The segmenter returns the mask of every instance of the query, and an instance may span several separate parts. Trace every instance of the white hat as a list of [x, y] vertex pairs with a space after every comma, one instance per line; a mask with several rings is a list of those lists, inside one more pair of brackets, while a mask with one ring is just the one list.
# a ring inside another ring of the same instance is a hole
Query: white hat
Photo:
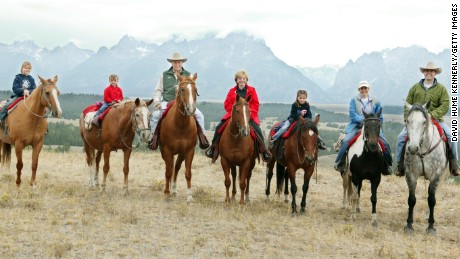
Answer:
[[187, 60], [187, 58], [182, 57], [180, 53], [179, 52], [175, 52], [172, 56], [172, 57], [167, 59], [168, 62], [179, 61], [186, 62]]
[[363, 87], [369, 88], [370, 90], [371, 86], [368, 82], [369, 81], [362, 81], [360, 82], [359, 82], [358, 86], [358, 90]]
[[420, 70], [423, 74], [425, 70], [435, 70], [436, 74], [440, 74], [442, 72], [442, 68], [438, 67], [433, 63], [435, 62], [428, 62], [425, 67], [420, 67]]

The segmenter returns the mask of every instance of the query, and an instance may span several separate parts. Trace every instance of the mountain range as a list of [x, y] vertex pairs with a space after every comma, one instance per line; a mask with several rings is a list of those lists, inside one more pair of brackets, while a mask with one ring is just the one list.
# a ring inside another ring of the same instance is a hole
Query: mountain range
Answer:
[[[147, 98], [151, 96], [161, 73], [171, 65], [165, 60], [177, 51], [189, 59], [183, 66], [192, 73], [198, 73], [197, 85], [199, 94], [199, 100], [211, 100], [220, 101], [224, 99], [229, 88], [234, 86], [234, 75], [237, 70], [244, 69], [249, 73], [249, 84], [255, 86], [261, 102], [293, 102], [297, 89], [306, 89], [309, 94], [309, 100], [313, 103], [346, 103], [357, 93], [356, 86], [360, 80], [369, 80], [373, 86], [370, 93], [380, 99], [383, 104], [400, 105], [408, 90], [421, 76], [418, 67], [430, 61], [434, 61], [446, 70], [450, 67], [448, 48], [437, 55], [420, 46], [401, 48], [387, 49], [370, 53], [365, 53], [354, 62], [351, 60], [342, 67], [335, 65], [325, 65], [319, 68], [297, 67], [290, 66], [277, 57], [265, 43], [265, 41], [243, 33], [232, 33], [223, 38], [219, 38], [212, 34], [207, 35], [200, 39], [190, 41], [173, 39], [161, 44], [147, 43], [124, 35], [114, 47], [101, 47], [96, 51], [81, 49], [72, 43], [52, 49], [41, 48], [32, 41], [16, 41], [9, 45], [0, 43], [0, 90], [10, 90], [14, 76], [19, 72], [20, 64], [25, 60], [31, 61], [33, 66], [32, 75], [50, 78], [55, 75], [59, 76], [58, 86], [62, 92], [101, 94], [108, 83], [108, 76], [114, 73], [119, 75], [121, 86], [126, 96]], [[448, 72], [444, 71], [437, 78], [446, 85], [449, 81]]]

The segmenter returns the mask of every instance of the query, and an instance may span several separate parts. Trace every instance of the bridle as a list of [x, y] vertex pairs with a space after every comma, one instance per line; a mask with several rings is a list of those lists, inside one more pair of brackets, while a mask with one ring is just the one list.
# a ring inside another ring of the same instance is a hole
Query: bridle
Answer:
[[[184, 84], [190, 84], [195, 86], [195, 90], [196, 88], [195, 83], [191, 81], [187, 81], [179, 84], [178, 91], [177, 95], [179, 96], [181, 100], [184, 107], [184, 111], [181, 111], [178, 107], [179, 112], [184, 116], [189, 116], [194, 115], [194, 114], [196, 110], [196, 104], [194, 107], [192, 112], [189, 111], [189, 106], [188, 104], [183, 97], [181, 89], [182, 89], [181, 85]], [[196, 95], [199, 96], [197, 92], [196, 91]], [[192, 90], [193, 92], [193, 88], [192, 86]], [[189, 94], [194, 94], [192, 93], [191, 93]]]
[[[370, 142], [368, 138], [367, 130], [368, 126], [366, 126], [366, 122], [371, 121], [378, 121], [380, 127], [382, 124], [380, 118], [368, 117], [370, 118], [365, 118], [363, 124], [364, 122], [365, 129], [362, 135], [363, 135], [363, 139], [365, 144], [364, 145], [364, 146], [367, 152], [368, 151], [370, 150], [369, 144]], [[376, 134], [378, 135], [377, 140], [377, 146], [378, 144], [378, 140], [380, 131]]]
[[[236, 123], [238, 128], [238, 132], [237, 134], [233, 134], [230, 130], [231, 135], [234, 137], [236, 137], [240, 135], [243, 136], [244, 129], [243, 128], [240, 123], [238, 116], [236, 116]], [[247, 107], [249, 111], [249, 115], [250, 113], [249, 103], [237, 102], [239, 103], [235, 103], [232, 108], [232, 111], [236, 112], [240, 112], [237, 110], [236, 111], [236, 107], [240, 105], [247, 106]], [[231, 119], [232, 121], [234, 118], [233, 113]]]
[[48, 108], [49, 112], [48, 116], [45, 111], [45, 115], [41, 115], [37, 114], [30, 109], [27, 104], [26, 101], [27, 98], [24, 98], [24, 103], [27, 110], [37, 117], [42, 118], [47, 118], [51, 116], [52, 114], [55, 118], [58, 112], [52, 106], [45, 92], [45, 88], [46, 84], [42, 84], [42, 90], [40, 93], [39, 99], [41, 103], [41, 100], [42, 96], [43, 96], [47, 104], [46, 103], [45, 108]]
[[[145, 128], [139, 128], [136, 121], [135, 112], [136, 108], [139, 108], [134, 105], [134, 107], [131, 111], [131, 118], [132, 128], [137, 135], [140, 136], [141, 136], [142, 131], [151, 131], [150, 124], [149, 123], [149, 127]], [[120, 128], [118, 114], [117, 116], [117, 120], [116, 118], [118, 131], [119, 132], [120, 138], [122, 142], [125, 146], [126, 147], [131, 150], [132, 148], [125, 143], [127, 142], [124, 141], [122, 133], [120, 132]]]
[[[302, 124], [300, 120], [297, 123], [301, 124], [298, 127], [298, 139], [300, 140], [296, 148], [297, 152], [297, 157], [300, 164], [301, 164], [305, 163], [306, 157], [305, 158], [306, 150], [305, 145], [303, 141], [302, 134], [303, 132], [312, 127], [308, 127], [307, 124]], [[300, 155], [299, 146], [301, 146], [303, 154], [303, 160], [301, 160]], [[318, 152], [318, 148], [315, 142], [314, 153], [316, 153]], [[317, 133], [317, 132], [313, 130], [315, 133], [316, 135]]]

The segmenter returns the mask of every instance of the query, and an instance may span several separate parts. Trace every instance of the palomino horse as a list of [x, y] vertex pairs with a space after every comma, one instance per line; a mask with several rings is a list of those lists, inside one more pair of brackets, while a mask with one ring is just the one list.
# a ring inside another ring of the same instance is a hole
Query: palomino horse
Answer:
[[30, 185], [35, 187], [36, 170], [37, 172], [39, 154], [44, 143], [44, 136], [47, 131], [46, 109], [48, 108], [53, 116], [60, 118], [62, 113], [58, 97], [60, 93], [56, 85], [58, 78], [56, 75], [52, 80], [49, 79], [45, 80], [39, 76], [41, 84], [27, 97], [16, 106], [15, 110], [4, 120], [7, 120], [7, 129], [0, 129], [0, 143], [3, 150], [0, 149], [2, 164], [10, 165], [11, 157], [11, 145], [15, 145], [15, 151], [17, 159], [17, 176], [16, 183], [18, 188], [21, 183], [21, 171], [23, 167], [22, 154], [23, 148], [31, 144], [32, 147], [32, 173]]
[[377, 195], [377, 191], [381, 178], [381, 174], [385, 162], [382, 151], [379, 148], [379, 137], [381, 126], [380, 115], [382, 111], [381, 109], [375, 114], [367, 114], [363, 111], [364, 118], [363, 127], [360, 134], [349, 150], [347, 155], [348, 169], [342, 176], [343, 180], [343, 209], [350, 203], [352, 204], [351, 212], [351, 216], [354, 221], [356, 218], [356, 212], [360, 211], [359, 205], [360, 193], [363, 180], [366, 179], [370, 181], [371, 185], [372, 220], [373, 226], [377, 226], [377, 216], [376, 211]]
[[149, 121], [151, 114], [148, 107], [153, 101], [153, 99], [147, 102], [142, 101], [138, 98], [135, 100], [126, 100], [113, 106], [110, 111], [106, 114], [102, 124], [102, 128], [92, 127], [89, 131], [85, 127], [85, 120], [83, 112], [80, 117], [80, 133], [84, 144], [84, 148], [86, 155], [86, 161], [89, 168], [89, 174], [90, 178], [89, 182], [90, 186], [94, 186], [99, 185], [98, 179], [99, 165], [101, 159], [101, 155], [104, 154], [104, 165], [103, 170], [104, 174], [101, 191], [105, 191], [106, 181], [110, 166], [109, 163], [111, 151], [123, 150], [124, 156], [124, 164], [123, 168], [124, 176], [124, 181], [123, 194], [129, 194], [128, 187], [129, 160], [132, 150], [132, 143], [136, 132], [139, 136], [141, 141], [147, 142], [149, 135]]
[[[257, 153], [254, 147], [254, 141], [251, 136], [249, 123], [250, 117], [249, 101], [237, 95], [236, 101], [232, 108], [231, 117], [229, 123], [223, 132], [219, 144], [221, 162], [225, 177], [226, 196], [225, 200], [228, 207], [229, 206], [230, 200], [229, 192], [230, 184], [233, 182], [232, 199], [235, 199], [236, 191], [236, 166], [239, 166], [239, 182], [241, 193], [240, 204], [244, 206], [245, 200], [250, 202], [249, 193], [249, 184], [252, 172], [255, 165], [255, 161], [257, 157]], [[232, 177], [232, 182], [230, 180], [230, 170]]]
[[433, 123], [431, 117], [427, 112], [430, 102], [424, 105], [418, 104], [411, 105], [405, 102], [405, 107], [409, 110], [406, 125], [409, 140], [406, 145], [405, 158], [405, 175], [409, 191], [408, 204], [409, 208], [408, 213], [407, 224], [405, 228], [406, 232], [412, 233], [414, 230], [412, 226], [413, 220], [413, 210], [416, 203], [416, 199], [415, 192], [417, 184], [417, 179], [422, 176], [429, 181], [428, 194], [429, 215], [427, 233], [435, 235], [436, 231], [434, 227], [434, 209], [436, 202], [435, 194], [438, 185], [447, 167], [446, 148], [446, 144], [439, 135], [437, 128]]
[[[188, 193], [187, 202], [193, 202], [191, 183], [192, 174], [191, 169], [192, 161], [194, 156], [197, 139], [197, 130], [196, 121], [193, 115], [195, 115], [197, 90], [196, 85], [197, 74], [196, 73], [191, 77], [183, 77], [177, 74], [179, 82], [176, 90], [176, 95], [174, 103], [168, 111], [164, 118], [162, 119], [159, 139], [159, 143], [162, 157], [165, 162], [165, 176], [166, 180], [164, 194], [169, 198], [171, 178], [174, 171], [173, 183], [171, 184], [173, 196], [177, 194], [177, 186], [176, 184], [178, 171], [180, 170], [182, 162], [185, 160], [185, 176], [187, 183]], [[174, 164], [174, 155], [178, 154], [175, 165]]]
[[[286, 166], [291, 185], [291, 192], [292, 200], [291, 205], [292, 209], [292, 213], [297, 213], [297, 208], [295, 196], [297, 191], [297, 186], [295, 180], [297, 170], [301, 168], [304, 170], [304, 183], [302, 188], [303, 192], [301, 203], [301, 213], [305, 213], [306, 201], [306, 197], [309, 186], [309, 182], [314, 170], [315, 163], [317, 162], [318, 150], [317, 145], [316, 145], [319, 132], [316, 126], [321, 118], [318, 114], [313, 122], [300, 116], [290, 137], [284, 140], [284, 151], [281, 157], [279, 155], [279, 149], [275, 147], [274, 149], [270, 150], [273, 155], [273, 159], [267, 163], [267, 169], [266, 194], [268, 199], [270, 192], [270, 184], [275, 163], [282, 165], [277, 167], [277, 173], [281, 176], [285, 174]], [[277, 188], [279, 192], [280, 185], [278, 180]]]

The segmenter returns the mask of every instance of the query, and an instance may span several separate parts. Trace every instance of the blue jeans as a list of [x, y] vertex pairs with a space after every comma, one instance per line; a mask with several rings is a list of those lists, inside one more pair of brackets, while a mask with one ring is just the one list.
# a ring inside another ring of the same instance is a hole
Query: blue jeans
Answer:
[[276, 133], [272, 138], [272, 140], [276, 140], [285, 133], [290, 126], [291, 124], [289, 120], [285, 120], [283, 125]]
[[[335, 163], [340, 162], [343, 157], [347, 151], [350, 140], [354, 138], [360, 129], [356, 128], [353, 128], [351, 132], [347, 133], [342, 143], [337, 156]], [[387, 163], [391, 166], [392, 164], [391, 150], [388, 142], [384, 136], [382, 131], [380, 134], [380, 141], [381, 139], [385, 148], [384, 156]]]
[[[166, 110], [168, 102], [162, 102], [161, 104], [161, 108], [152, 112], [152, 116], [150, 120], [151, 132], [153, 135], [154, 133], [156, 128], [159, 120], [162, 115], [162, 113]], [[195, 113], [195, 117], [198, 124], [202, 129], [204, 133], [205, 128], [204, 116], [202, 112], [197, 108], [196, 107]]]
[[[457, 143], [458, 142], [451, 142], [452, 135], [450, 129], [447, 125], [446, 123], [438, 121], [443, 130], [446, 135], [448, 142], [451, 146], [455, 159], [458, 160]], [[403, 147], [406, 142], [407, 132], [407, 130], [405, 126], [398, 136], [398, 143], [396, 153], [396, 161], [399, 162], [401, 157]]]
[[103, 104], [95, 114], [95, 116], [97, 116], [103, 113], [110, 105], [110, 103], [104, 102]]

